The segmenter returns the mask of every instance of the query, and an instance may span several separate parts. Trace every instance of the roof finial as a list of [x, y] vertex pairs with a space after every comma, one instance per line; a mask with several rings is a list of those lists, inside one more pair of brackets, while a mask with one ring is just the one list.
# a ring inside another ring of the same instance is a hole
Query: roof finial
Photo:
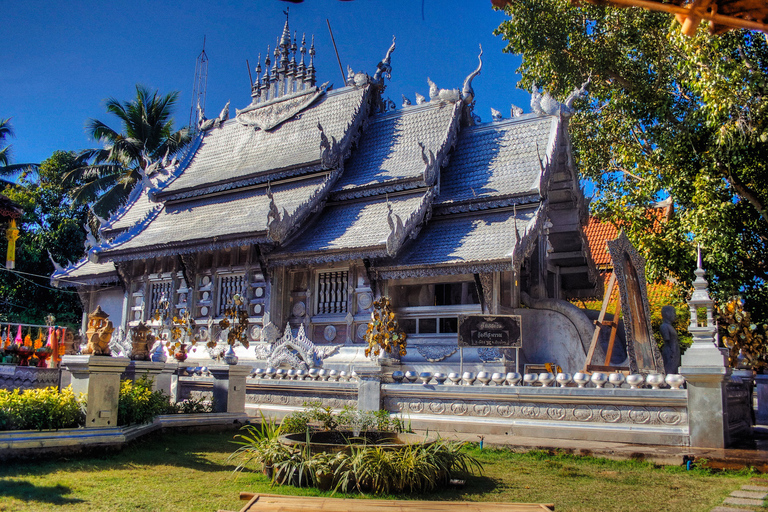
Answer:
[[310, 61], [307, 71], [306, 75], [305, 80], [311, 87], [315, 84], [315, 74], [314, 59], [315, 53], [314, 38], [313, 34], [309, 51], [310, 57]]
[[385, 76], [391, 79], [391, 74], [392, 70], [391, 65], [391, 56], [395, 49], [395, 36], [393, 35], [392, 43], [387, 52], [383, 60], [377, 65], [377, 69], [374, 75], [373, 80], [375, 82], [382, 84]]
[[697, 243], [697, 266], [698, 270], [703, 268], [701, 250], [701, 245]]
[[483, 46], [479, 45], [480, 51], [478, 58], [479, 63], [477, 68], [471, 73], [467, 76], [464, 82], [462, 92], [462, 98], [466, 104], [471, 103], [474, 99], [474, 92], [471, 85], [473, 79], [480, 73], [482, 66], [482, 59], [481, 59], [483, 52], [482, 47]]

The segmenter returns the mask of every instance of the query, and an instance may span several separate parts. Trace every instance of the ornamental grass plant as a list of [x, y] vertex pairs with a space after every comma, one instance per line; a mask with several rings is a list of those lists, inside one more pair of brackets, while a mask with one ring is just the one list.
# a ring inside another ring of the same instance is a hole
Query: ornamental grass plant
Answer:
[[[428, 492], [447, 487], [451, 479], [465, 479], [470, 476], [482, 473], [482, 464], [465, 450], [466, 443], [454, 442], [439, 438], [435, 441], [406, 444], [395, 447], [371, 444], [365, 438], [351, 435], [347, 428], [351, 426], [359, 432], [367, 432], [379, 428], [394, 430], [402, 428], [402, 421], [394, 422], [387, 416], [347, 409], [338, 414], [317, 404], [310, 404], [303, 410], [287, 416], [280, 425], [273, 419], [262, 418], [259, 426], [249, 425], [243, 427], [244, 433], [237, 435], [234, 443], [240, 446], [228, 459], [240, 459], [236, 472], [253, 465], [265, 473], [274, 484], [310, 487], [347, 493], [369, 493], [378, 494]], [[347, 432], [340, 437], [344, 449], [336, 453], [318, 452], [312, 448], [311, 439], [318, 428], [328, 432]], [[288, 445], [280, 441], [281, 434], [303, 432], [307, 438], [303, 443]]]

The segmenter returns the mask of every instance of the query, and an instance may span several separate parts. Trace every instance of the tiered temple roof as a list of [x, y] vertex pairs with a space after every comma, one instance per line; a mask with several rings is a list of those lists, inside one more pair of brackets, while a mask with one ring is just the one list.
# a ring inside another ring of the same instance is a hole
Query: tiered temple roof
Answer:
[[105, 276], [115, 274], [114, 262], [258, 244], [268, 266], [364, 259], [384, 278], [509, 270], [532, 252], [534, 239], [543, 236], [549, 241], [548, 254], [568, 269], [564, 282], [575, 292], [594, 289], [594, 273], [582, 229], [587, 211], [571, 161], [565, 115], [532, 114], [478, 125], [475, 119], [471, 83], [479, 68], [469, 76], [462, 90], [436, 90], [430, 101], [394, 110], [382, 98], [394, 42], [373, 78], [363, 73], [351, 74], [346, 85], [337, 91], [314, 86], [314, 67], [305, 63], [306, 42], [299, 51], [286, 23], [274, 61], [267, 63], [262, 77], [260, 65], [251, 91], [253, 102], [229, 121], [227, 110], [216, 120], [202, 120], [200, 132], [188, 155], [162, 179], [145, 180], [125, 207], [106, 223], [101, 232], [106, 241], [90, 251], [88, 259], [52, 276], [54, 281], [103, 266]]

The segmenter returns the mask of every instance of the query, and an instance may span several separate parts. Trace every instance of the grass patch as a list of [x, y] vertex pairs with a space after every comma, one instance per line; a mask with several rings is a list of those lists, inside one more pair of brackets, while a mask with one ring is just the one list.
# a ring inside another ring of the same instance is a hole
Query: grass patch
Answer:
[[[302, 495], [331, 496], [313, 489], [278, 486], [272, 487], [263, 473], [251, 471], [234, 474], [235, 464], [226, 460], [236, 446], [231, 443], [235, 432], [158, 434], [139, 441], [117, 454], [45, 461], [17, 462], [0, 464], [0, 511], [45, 511], [53, 509], [65, 511], [172, 511], [183, 510], [211, 512], [218, 509], [239, 510], [238, 492], [243, 491]], [[484, 476], [470, 479], [464, 488], [417, 495], [385, 496], [389, 498], [441, 500], [554, 502], [558, 511], [708, 511], [720, 504], [729, 493], [748, 483], [751, 475], [746, 472], [712, 472], [700, 469], [686, 471], [680, 467], [658, 467], [648, 462], [620, 461], [541, 452], [515, 453], [508, 450], [472, 449], [468, 451], [484, 464]]]

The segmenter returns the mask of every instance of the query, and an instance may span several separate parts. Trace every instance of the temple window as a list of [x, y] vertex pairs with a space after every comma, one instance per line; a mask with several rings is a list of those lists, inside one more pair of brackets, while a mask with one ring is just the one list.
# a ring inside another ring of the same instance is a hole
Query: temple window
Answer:
[[389, 290], [390, 296], [398, 312], [400, 324], [406, 333], [428, 337], [455, 336], [458, 331], [458, 314], [474, 314], [480, 311], [480, 302], [474, 281], [459, 279], [451, 281], [411, 284], [398, 284], [390, 285]]
[[217, 312], [217, 316], [223, 315], [229, 301], [233, 295], [238, 294], [245, 296], [248, 285], [244, 272], [240, 273], [224, 274], [218, 276], [217, 303], [218, 307]]
[[475, 284], [471, 280], [462, 282], [455, 282], [391, 286], [391, 296], [394, 304], [398, 307], [443, 306], [469, 304], [480, 304]]
[[171, 279], [164, 279], [160, 280], [151, 280], [149, 283], [149, 309], [147, 313], [150, 318], [154, 315], [157, 309], [159, 309], [161, 301], [164, 299], [171, 301], [173, 299], [172, 292], [173, 287]]
[[316, 309], [316, 314], [335, 314], [347, 312], [349, 271], [345, 270], [335, 270], [331, 271], [318, 272], [316, 275], [316, 295], [315, 299]]

